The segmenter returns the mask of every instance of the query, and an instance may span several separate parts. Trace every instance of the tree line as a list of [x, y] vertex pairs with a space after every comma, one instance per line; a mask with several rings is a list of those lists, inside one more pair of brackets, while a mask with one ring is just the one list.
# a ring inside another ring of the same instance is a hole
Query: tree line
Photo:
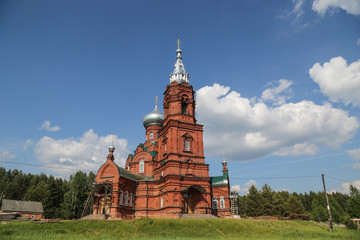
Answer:
[[93, 192], [93, 183], [95, 179], [95, 174], [91, 172], [88, 174], [85, 172], [79, 171], [72, 175], [68, 181], [61, 178], [56, 178], [51, 175], [49, 176], [43, 173], [37, 174], [24, 173], [16, 169], [10, 170], [0, 167], [0, 199], [8, 199], [30, 201], [37, 201], [42, 202], [44, 211], [44, 217], [49, 219], [58, 218], [67, 219], [80, 218], [89, 193]]
[[[315, 192], [311, 191], [308, 193], [291, 193], [284, 191], [275, 192], [271, 187], [266, 184], [259, 190], [253, 185], [249, 190], [248, 194], [238, 197], [239, 203], [240, 215], [243, 217], [271, 216], [280, 217], [287, 217], [292, 214], [307, 214], [313, 221], [326, 222], [328, 219], [328, 214], [326, 201], [324, 192]], [[355, 218], [360, 218], [360, 191], [354, 186], [350, 184], [350, 195], [337, 192], [329, 193], [328, 195], [332, 218], [335, 223], [345, 223], [346, 217]]]
[[[85, 172], [79, 171], [70, 176], [70, 180], [65, 180], [61, 178], [56, 178], [51, 175], [49, 176], [43, 173], [39, 174], [24, 173], [16, 169], [10, 170], [0, 167], [0, 199], [7, 199], [42, 202], [44, 210], [44, 218], [60, 218], [67, 219], [80, 218], [89, 194], [93, 192], [93, 185], [95, 178], [95, 174], [91, 172], [88, 174]], [[254, 185], [250, 188], [248, 194], [238, 197], [239, 208], [241, 217], [273, 216], [278, 217], [286, 217], [292, 214], [306, 214], [313, 220], [325, 223], [328, 219], [327, 207], [324, 192], [295, 193], [290, 193], [286, 191], [275, 192], [271, 187], [266, 184], [259, 190]], [[329, 200], [333, 221], [337, 223], [344, 223], [347, 216], [351, 218], [360, 218], [360, 190], [350, 184], [350, 194], [344, 194], [339, 192], [329, 193]]]

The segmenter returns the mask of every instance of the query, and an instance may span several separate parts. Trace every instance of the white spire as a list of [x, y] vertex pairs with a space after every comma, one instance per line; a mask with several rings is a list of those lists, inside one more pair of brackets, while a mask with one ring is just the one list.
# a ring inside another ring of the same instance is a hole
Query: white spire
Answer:
[[180, 83], [182, 82], [186, 82], [189, 83], [189, 74], [185, 72], [184, 63], [183, 65], [181, 53], [183, 53], [182, 52], [180, 48], [180, 41], [178, 38], [178, 48], [176, 52], [177, 53], [177, 57], [176, 62], [174, 66], [174, 72], [170, 74], [170, 83], [174, 81], [176, 81]]

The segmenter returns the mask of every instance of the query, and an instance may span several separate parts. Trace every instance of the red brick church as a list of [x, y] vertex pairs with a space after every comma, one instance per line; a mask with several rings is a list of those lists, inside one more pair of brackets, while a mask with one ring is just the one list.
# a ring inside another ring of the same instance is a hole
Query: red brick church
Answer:
[[154, 217], [178, 218], [185, 214], [210, 214], [221, 217], [230, 217], [234, 212], [234, 203], [230, 197], [230, 189], [227, 162], [223, 160], [222, 176], [209, 177], [209, 165], [205, 163], [205, 159], [203, 147], [203, 125], [197, 123], [195, 115], [195, 104], [193, 87], [189, 83], [189, 74], [185, 70], [182, 60], [182, 52], [178, 41], [177, 56], [174, 71], [170, 76], [170, 84], [166, 86], [163, 102], [164, 114], [159, 111], [156, 103], [154, 110], [143, 118], [143, 124], [145, 128], [145, 142], [138, 145], [134, 153], [129, 155], [124, 168], [114, 163], [115, 146], [110, 146], [107, 160], [97, 171], [93, 203], [93, 215], [104, 214], [112, 218], [130, 219], [142, 217]]

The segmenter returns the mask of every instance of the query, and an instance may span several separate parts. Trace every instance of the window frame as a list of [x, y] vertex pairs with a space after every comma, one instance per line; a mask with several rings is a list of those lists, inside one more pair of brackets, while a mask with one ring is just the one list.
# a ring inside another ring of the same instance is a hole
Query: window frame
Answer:
[[220, 209], [225, 209], [225, 200], [223, 196], [221, 196], [220, 199]]
[[145, 163], [144, 159], [141, 159], [139, 162], [139, 173], [144, 173], [145, 167], [144, 161]]

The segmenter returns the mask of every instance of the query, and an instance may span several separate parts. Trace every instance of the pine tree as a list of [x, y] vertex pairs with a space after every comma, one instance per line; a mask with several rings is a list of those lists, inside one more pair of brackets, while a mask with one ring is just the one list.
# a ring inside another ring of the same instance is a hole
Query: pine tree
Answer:
[[273, 197], [273, 216], [282, 217], [284, 217], [286, 213], [286, 203], [282, 195], [278, 192], [276, 192]]
[[297, 195], [291, 194], [286, 204], [286, 213], [287, 215], [294, 214], [303, 214], [305, 213], [305, 209], [302, 203], [296, 196]]
[[274, 193], [270, 186], [269, 187], [266, 183], [262, 188], [261, 194], [262, 202], [262, 215], [267, 216], [273, 216], [274, 206], [273, 197]]
[[351, 218], [360, 218], [360, 191], [355, 187], [356, 186], [350, 185], [350, 197], [347, 202], [347, 205], [346, 210], [348, 214]]
[[249, 189], [249, 193], [247, 194], [246, 203], [246, 211], [245, 211], [247, 216], [252, 216], [252, 217], [256, 216], [260, 216], [263, 215], [262, 206], [263, 205], [262, 198], [260, 194], [257, 190], [254, 185]]

